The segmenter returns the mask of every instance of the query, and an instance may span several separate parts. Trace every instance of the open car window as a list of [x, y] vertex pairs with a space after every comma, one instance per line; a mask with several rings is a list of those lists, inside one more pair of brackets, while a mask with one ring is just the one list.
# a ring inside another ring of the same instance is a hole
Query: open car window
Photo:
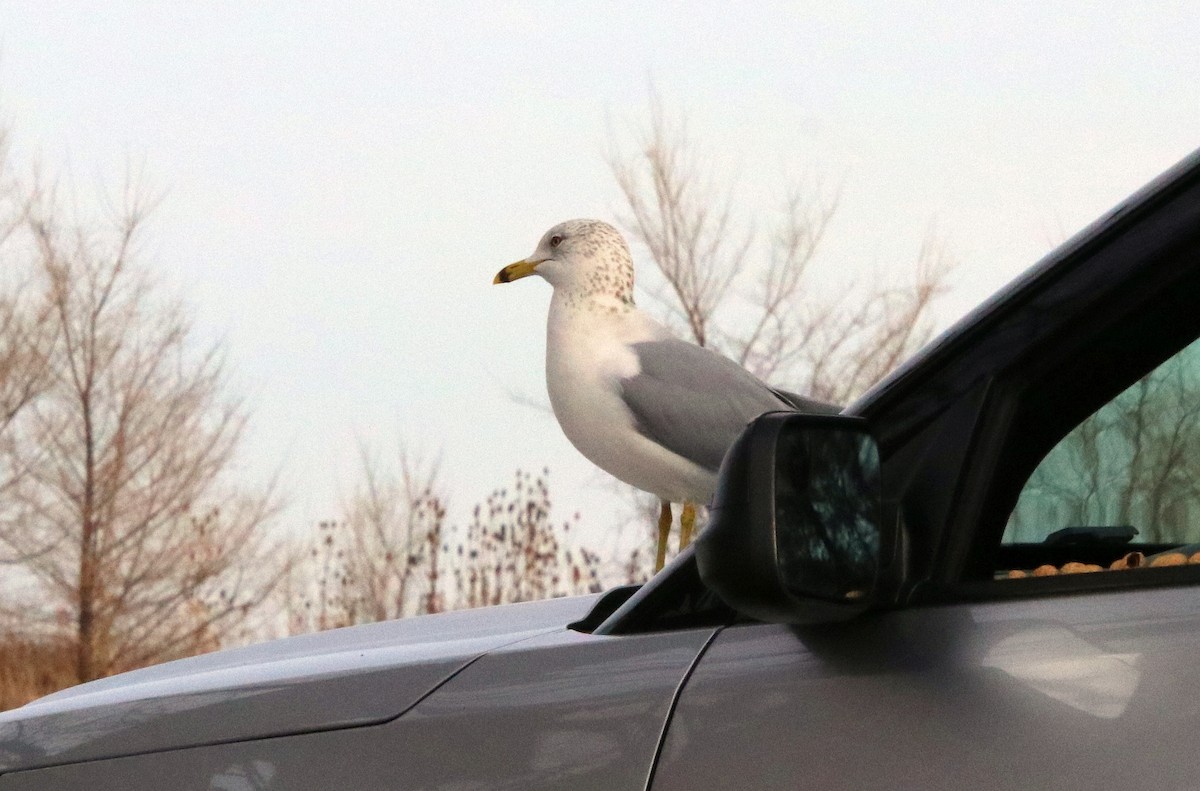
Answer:
[[1136, 568], [1165, 565], [1200, 564], [1200, 343], [1197, 339], [1081, 421], [1045, 455], [1024, 484], [1004, 529], [996, 570], [997, 578]]

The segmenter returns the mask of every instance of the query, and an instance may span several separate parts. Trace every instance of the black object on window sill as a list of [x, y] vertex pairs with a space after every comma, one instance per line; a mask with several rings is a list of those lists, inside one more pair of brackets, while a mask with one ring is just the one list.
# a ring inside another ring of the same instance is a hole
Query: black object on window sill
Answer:
[[1140, 532], [1132, 525], [1120, 525], [1118, 526], [1077, 526], [1067, 527], [1051, 533], [1045, 537], [1043, 543], [1047, 545], [1059, 546], [1100, 543], [1111, 544], [1127, 544]]

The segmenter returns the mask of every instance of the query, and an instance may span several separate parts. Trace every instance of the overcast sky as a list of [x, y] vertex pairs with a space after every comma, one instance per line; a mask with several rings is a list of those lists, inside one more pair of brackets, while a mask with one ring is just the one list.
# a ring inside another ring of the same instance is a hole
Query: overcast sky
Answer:
[[493, 289], [490, 279], [501, 266], [526, 255], [549, 225], [577, 215], [616, 219], [622, 206], [604, 154], [645, 120], [651, 84], [671, 113], [686, 114], [691, 138], [723, 173], [739, 172], [743, 207], [750, 218], [767, 211], [796, 179], [815, 178], [841, 187], [840, 207], [816, 267], [820, 283], [855, 273], [906, 275], [931, 224], [961, 264], [940, 314], [944, 326], [1064, 239], [1200, 144], [1200, 18], [1189, 3], [1009, 3], [691, 3], [106, 3], [0, 2], [0, 108], [13, 131], [15, 161], [66, 174], [82, 199], [99, 186], [117, 189], [130, 162], [167, 198], [151, 227], [144, 258], [191, 303], [201, 337], [226, 339], [235, 390], [246, 395], [254, 413], [243, 457], [251, 477], [280, 471], [294, 528], [332, 515], [340, 491], [352, 482], [359, 438], [390, 455], [399, 444], [441, 456], [457, 519], [516, 469], [549, 467], [558, 516], [580, 510], [587, 530], [600, 532], [614, 522], [614, 495], [562, 436], [552, 416], [513, 403], [512, 390], [543, 397], [544, 319], [551, 289], [539, 280]]

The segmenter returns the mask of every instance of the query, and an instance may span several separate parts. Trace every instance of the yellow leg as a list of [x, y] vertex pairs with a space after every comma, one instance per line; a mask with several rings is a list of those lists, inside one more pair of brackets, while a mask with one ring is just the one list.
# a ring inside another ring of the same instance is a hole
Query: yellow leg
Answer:
[[695, 505], [690, 502], [685, 502], [681, 514], [681, 526], [680, 549], [681, 551], [689, 545], [692, 539], [696, 515]]
[[658, 523], [658, 540], [655, 567], [655, 573], [661, 570], [665, 564], [666, 551], [672, 520], [672, 515], [670, 503], [662, 500], [660, 515]]

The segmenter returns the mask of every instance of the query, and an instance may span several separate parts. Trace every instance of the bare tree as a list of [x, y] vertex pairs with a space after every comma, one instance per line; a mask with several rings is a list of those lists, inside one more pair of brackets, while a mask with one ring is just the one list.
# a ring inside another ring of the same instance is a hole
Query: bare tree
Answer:
[[307, 563], [297, 566], [288, 586], [289, 631], [296, 633], [404, 617], [445, 609], [439, 583], [447, 500], [439, 481], [437, 464], [424, 464], [402, 451], [397, 470], [385, 465], [364, 445], [360, 449], [359, 479], [351, 495], [343, 502], [341, 517], [318, 523], [316, 539], [307, 551]]
[[[360, 452], [362, 478], [345, 511], [347, 527], [352, 543], [346, 566], [350, 581], [373, 621], [402, 617], [420, 608], [415, 600], [423, 563], [438, 546], [429, 547], [431, 534], [439, 538], [446, 511], [446, 497], [440, 490], [437, 464], [423, 465], [404, 452], [400, 454], [398, 474], [386, 474], [365, 447]], [[428, 591], [425, 591], [426, 607], [429, 611]]]
[[719, 187], [688, 142], [680, 124], [672, 124], [655, 99], [648, 126], [640, 135], [636, 154], [610, 156], [610, 165], [628, 207], [627, 228], [649, 253], [657, 277], [649, 283], [649, 293], [663, 310], [666, 320], [697, 343], [717, 349], [765, 379], [821, 400], [844, 403], [870, 386], [926, 341], [932, 328], [928, 310], [943, 288], [950, 266], [942, 248], [932, 236], [921, 246], [912, 284], [843, 290], [843, 296], [830, 298], [809, 287], [811, 266], [838, 205], [837, 196], [825, 197], [819, 188], [793, 190], [786, 198], [772, 228], [765, 233], [737, 214], [732, 189]]
[[[732, 186], [722, 184], [689, 143], [682, 122], [672, 122], [654, 96], [648, 125], [639, 133], [635, 152], [611, 154], [609, 163], [629, 211], [623, 221], [633, 238], [644, 246], [655, 267], [642, 282], [668, 325], [698, 344], [719, 350], [771, 384], [829, 403], [844, 404], [867, 389], [927, 341], [933, 328], [929, 310], [942, 290], [952, 266], [941, 244], [930, 233], [918, 253], [911, 283], [840, 289], [839, 296], [828, 297], [829, 289], [811, 288], [813, 264], [838, 206], [838, 194], [825, 195], [819, 186], [794, 188], [783, 201], [774, 222], [764, 230], [739, 213]], [[636, 519], [652, 525], [659, 505], [655, 499], [634, 495]]]
[[713, 330], [719, 314], [730, 300], [732, 283], [744, 272], [754, 233], [738, 228], [733, 215], [733, 199], [729, 193], [718, 194], [692, 155], [681, 133], [676, 134], [669, 128], [660, 104], [652, 102], [650, 127], [641, 140], [639, 155], [630, 161], [613, 157], [609, 162], [631, 212], [627, 224], [648, 250], [665, 284], [650, 293], [667, 312], [672, 324], [681, 324], [698, 345], [723, 348], [725, 337]]
[[195, 353], [190, 326], [181, 304], [164, 297], [134, 258], [149, 205], [133, 198], [112, 224], [62, 224], [54, 200], [45, 196], [31, 205], [23, 226], [32, 242], [38, 282], [55, 341], [44, 361], [48, 387], [18, 417], [20, 440], [6, 449], [6, 463], [27, 471], [5, 495], [16, 517], [0, 524], [0, 544], [20, 558], [41, 589], [49, 618], [67, 623], [73, 646], [77, 681], [216, 647], [242, 624], [250, 610], [263, 599], [282, 570], [271, 571], [273, 552], [263, 529], [276, 506], [272, 494], [240, 487], [231, 482], [231, 469], [246, 420], [241, 403], [226, 397], [223, 361], [218, 347]]

